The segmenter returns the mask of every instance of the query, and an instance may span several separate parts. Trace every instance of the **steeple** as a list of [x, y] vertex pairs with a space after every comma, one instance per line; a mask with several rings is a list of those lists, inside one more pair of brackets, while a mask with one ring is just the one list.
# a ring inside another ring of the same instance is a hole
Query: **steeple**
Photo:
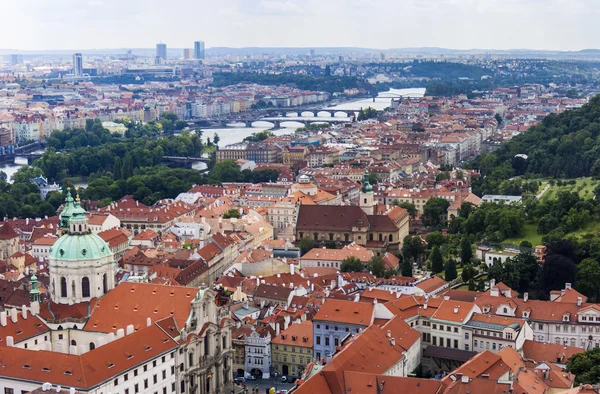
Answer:
[[365, 169], [365, 172], [363, 177], [362, 192], [363, 193], [373, 193], [373, 189], [371, 183], [370, 185], [369, 177], [369, 173], [368, 169]]
[[60, 215], [60, 228], [64, 230], [69, 230], [70, 220], [73, 215], [74, 208], [74, 201], [72, 196], [70, 192], [70, 188], [67, 188], [67, 195], [66, 195], [64, 207]]

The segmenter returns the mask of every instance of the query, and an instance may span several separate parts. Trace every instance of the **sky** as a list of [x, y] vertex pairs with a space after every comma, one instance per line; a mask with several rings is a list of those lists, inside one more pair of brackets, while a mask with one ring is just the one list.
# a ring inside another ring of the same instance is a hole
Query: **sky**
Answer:
[[128, 48], [150, 48], [160, 41], [173, 48], [193, 47], [193, 41], [204, 40], [207, 48], [220, 46], [237, 47], [357, 47], [388, 49], [392, 48], [437, 47], [460, 49], [517, 49], [576, 50], [600, 47], [597, 39], [600, 35], [600, 1], [596, 0], [0, 0], [0, 7], [3, 17], [0, 26], [0, 49], [38, 50]]

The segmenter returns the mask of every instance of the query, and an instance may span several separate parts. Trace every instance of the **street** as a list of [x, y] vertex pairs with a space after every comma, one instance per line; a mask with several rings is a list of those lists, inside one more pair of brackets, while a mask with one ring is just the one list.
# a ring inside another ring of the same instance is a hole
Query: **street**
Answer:
[[[266, 390], [272, 387], [276, 388], [276, 393], [281, 390], [290, 390], [293, 386], [293, 384], [287, 384], [277, 380], [277, 385], [275, 379], [259, 379], [255, 381], [246, 381], [246, 387], [249, 394], [252, 394], [254, 389], [258, 388], [258, 394], [263, 394], [267, 392]], [[239, 386], [235, 386], [236, 393], [243, 393], [243, 385]]]

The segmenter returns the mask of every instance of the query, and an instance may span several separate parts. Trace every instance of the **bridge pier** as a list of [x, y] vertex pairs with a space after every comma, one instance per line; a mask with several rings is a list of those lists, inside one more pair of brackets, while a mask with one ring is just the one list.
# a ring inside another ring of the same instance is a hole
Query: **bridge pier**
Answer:
[[245, 127], [249, 127], [248, 128], [252, 127], [252, 123], [254, 122], [250, 121], [245, 121], [244, 124], [245, 122]]

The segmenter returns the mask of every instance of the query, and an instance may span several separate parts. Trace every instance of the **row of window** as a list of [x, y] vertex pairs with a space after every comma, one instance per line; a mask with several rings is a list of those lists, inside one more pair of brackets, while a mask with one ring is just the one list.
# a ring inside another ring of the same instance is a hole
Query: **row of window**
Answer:
[[[274, 361], [278, 362], [280, 361], [284, 362], [288, 362], [288, 356], [286, 355], [281, 356], [283, 357], [279, 357], [280, 355], [275, 353], [274, 357]], [[304, 363], [305, 359], [303, 356], [299, 356], [298, 359], [298, 363], [302, 365], [306, 365]], [[295, 364], [296, 362], [296, 357], [297, 356], [293, 355], [290, 357], [291, 363]], [[310, 362], [311, 357], [306, 357], [306, 363]]]
[[[129, 381], [129, 373], [123, 374], [123, 382]], [[133, 369], [133, 377], [137, 377], [139, 373], [139, 368]], [[158, 360], [152, 360], [152, 368], [156, 368], [158, 364]], [[167, 375], [167, 371], [166, 369], [162, 371], [162, 379], [166, 379]], [[117, 377], [113, 382], [115, 387], [119, 385], [119, 378]], [[143, 372], [148, 372], [148, 364], [142, 366]], [[153, 381], [155, 385], [158, 379], [157, 374], [153, 375]], [[166, 363], [166, 356], [161, 356], [161, 363]], [[175, 374], [175, 367], [171, 365], [171, 374]], [[170, 359], [174, 359], [175, 355], [175, 351], [170, 354]], [[144, 388], [147, 388], [146, 383]], [[146, 378], [145, 383], [148, 382]], [[135, 391], [136, 393], [139, 391]]]
[[[440, 324], [439, 326], [439, 330], [444, 331], [445, 328], [445, 331], [449, 332], [454, 331], [452, 332], [458, 333], [458, 327], [445, 326]], [[432, 329], [438, 329], [437, 324], [433, 324], [432, 327]]]
[[[330, 344], [330, 337], [326, 336], [325, 337], [325, 342], [324, 340], [325, 346], [329, 346]], [[321, 336], [316, 336], [316, 343], [317, 345], [321, 345]], [[339, 338], [334, 338], [334, 344], [335, 346], [339, 346]]]

